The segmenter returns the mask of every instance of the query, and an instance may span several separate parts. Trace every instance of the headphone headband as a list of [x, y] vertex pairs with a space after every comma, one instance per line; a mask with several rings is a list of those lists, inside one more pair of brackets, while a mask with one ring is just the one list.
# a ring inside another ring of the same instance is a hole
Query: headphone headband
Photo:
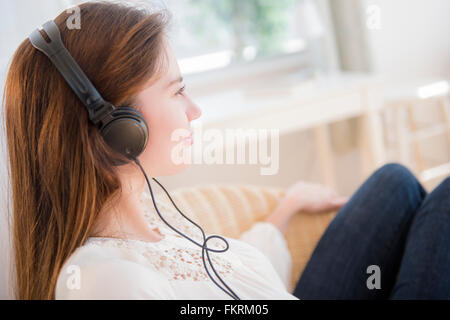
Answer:
[[50, 20], [43, 25], [43, 29], [49, 37], [50, 42], [46, 41], [38, 29], [34, 30], [29, 37], [29, 39], [34, 47], [46, 54], [56, 67], [79, 98], [88, 109], [89, 119], [96, 125], [102, 118], [116, 108], [110, 103], [105, 101], [98, 92], [94, 86], [70, 54], [62, 42], [59, 30], [54, 21]]
[[[54, 21], [50, 20], [43, 25], [43, 29], [51, 41], [47, 42], [42, 35], [39, 29], [34, 30], [29, 37], [31, 44], [37, 49], [44, 53], [54, 64], [68, 84], [86, 107], [88, 111], [89, 120], [96, 125], [97, 125], [104, 140], [112, 149], [129, 159], [136, 159], [142, 152], [145, 148], [148, 141], [148, 127], [145, 118], [134, 108], [123, 106], [117, 108], [109, 102], [104, 100], [91, 82], [70, 54], [62, 42], [60, 32]], [[127, 163], [119, 160], [114, 164], [121, 165]]]

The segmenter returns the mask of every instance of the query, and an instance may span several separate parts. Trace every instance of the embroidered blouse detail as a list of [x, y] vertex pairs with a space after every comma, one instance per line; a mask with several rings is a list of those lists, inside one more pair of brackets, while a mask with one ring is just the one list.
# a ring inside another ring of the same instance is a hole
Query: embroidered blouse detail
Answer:
[[[88, 238], [85, 244], [95, 244], [109, 247], [122, 248], [129, 250], [134, 250], [146, 258], [149, 263], [158, 271], [162, 273], [170, 280], [190, 280], [194, 281], [209, 280], [209, 277], [204, 268], [202, 257], [202, 249], [168, 227], [160, 218], [155, 211], [145, 210], [145, 217], [150, 226], [159, 233], [165, 237], [161, 240], [156, 242], [148, 242], [139, 240], [97, 237]], [[201, 232], [195, 225], [189, 226], [189, 221], [184, 222], [183, 216], [177, 217], [178, 212], [175, 212], [164, 203], [157, 201], [157, 206], [164, 218], [174, 227], [199, 243], [203, 243]], [[208, 252], [215, 269], [223, 279], [232, 273], [233, 265], [233, 260], [238, 261], [238, 258], [227, 252], [222, 253]], [[215, 239], [208, 240], [208, 247], [220, 249], [223, 249], [227, 246], [222, 241]], [[209, 267], [208, 258], [205, 252], [205, 261], [211, 275], [214, 271]]]

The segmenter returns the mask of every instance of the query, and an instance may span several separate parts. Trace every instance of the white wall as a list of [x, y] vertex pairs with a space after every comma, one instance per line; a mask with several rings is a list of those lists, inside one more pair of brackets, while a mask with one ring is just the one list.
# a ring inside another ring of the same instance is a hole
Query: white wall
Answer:
[[431, 75], [450, 76], [450, 0], [361, 0], [363, 14], [367, 17], [366, 6], [375, 5], [380, 8], [380, 29], [366, 29], [372, 64], [372, 70], [379, 73], [406, 76], [427, 76]]

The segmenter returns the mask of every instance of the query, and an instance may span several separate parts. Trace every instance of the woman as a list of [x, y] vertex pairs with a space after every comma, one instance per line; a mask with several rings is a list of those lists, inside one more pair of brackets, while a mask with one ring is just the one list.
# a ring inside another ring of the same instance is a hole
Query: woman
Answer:
[[[230, 299], [229, 295], [217, 288], [206, 275], [200, 262], [199, 249], [163, 225], [151, 207], [140, 197], [148, 184], [136, 163], [116, 166], [116, 154], [108, 148], [95, 127], [89, 123], [86, 110], [45, 55], [33, 48], [27, 38], [18, 48], [13, 58], [6, 82], [5, 99], [6, 121], [12, 180], [13, 229], [16, 279], [16, 297], [22, 299]], [[354, 298], [388, 297], [391, 288], [398, 297], [442, 297], [448, 294], [450, 285], [442, 270], [450, 266], [448, 253], [449, 235], [448, 199], [449, 183], [448, 178], [426, 198], [424, 189], [404, 167], [391, 164], [380, 169], [371, 176], [349, 201], [323, 186], [298, 182], [292, 186], [266, 221], [258, 223], [238, 239], [227, 238], [231, 250], [210, 257], [219, 273], [241, 299]], [[140, 163], [151, 176], [173, 175], [187, 168], [187, 164], [175, 165], [171, 158], [171, 151], [178, 144], [170, 139], [176, 129], [189, 129], [189, 123], [202, 113], [186, 94], [175, 57], [166, 37], [167, 16], [162, 12], [150, 13], [133, 7], [105, 2], [81, 4], [81, 29], [68, 30], [65, 23], [69, 15], [63, 12], [55, 20], [68, 50], [105, 99], [117, 106], [128, 105], [140, 110], [149, 125], [150, 137], [146, 148], [139, 157]], [[299, 211], [317, 212], [342, 208], [319, 243], [293, 295], [286, 290], [286, 276], [289, 272], [290, 257], [283, 234], [292, 216]], [[368, 290], [364, 276], [368, 265], [378, 265], [381, 269], [381, 289]], [[198, 231], [184, 221], [179, 226], [192, 237], [198, 237]], [[424, 273], [429, 263], [440, 272], [430, 275]], [[179, 219], [173, 209], [165, 208], [164, 212], [174, 220]], [[426, 249], [430, 247], [440, 254], [432, 255]], [[189, 148], [192, 140], [186, 139], [183, 146]], [[416, 265], [415, 257], [424, 258]]]

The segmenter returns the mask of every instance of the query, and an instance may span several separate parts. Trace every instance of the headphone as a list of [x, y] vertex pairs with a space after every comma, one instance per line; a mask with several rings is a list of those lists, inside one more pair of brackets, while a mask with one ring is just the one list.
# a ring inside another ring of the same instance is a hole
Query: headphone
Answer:
[[[78, 97], [87, 108], [89, 119], [93, 124], [97, 125], [104, 140], [110, 148], [129, 159], [134, 161], [140, 168], [144, 175], [150, 192], [154, 207], [162, 221], [173, 230], [198, 246], [202, 248], [202, 259], [205, 270], [215, 285], [235, 300], [241, 300], [221, 278], [215, 269], [209, 255], [209, 251], [221, 253], [229, 250], [229, 245], [225, 238], [218, 235], [211, 235], [207, 237], [201, 227], [182, 213], [178, 208], [167, 191], [158, 180], [152, 178], [164, 191], [178, 212], [185, 218], [201, 230], [203, 238], [202, 245], [171, 226], [160, 213], [157, 207], [149, 180], [138, 158], [147, 145], [149, 133], [147, 122], [140, 112], [130, 106], [122, 106], [116, 107], [112, 104], [104, 100], [73, 58], [62, 42], [59, 28], [52, 19], [42, 26], [51, 42], [45, 40], [39, 29], [34, 30], [29, 37], [31, 44], [46, 55], [53, 63]], [[207, 241], [213, 238], [218, 238], [225, 242], [227, 248], [221, 249], [208, 248]], [[228, 291], [223, 288], [211, 275], [206, 265], [205, 258], [205, 252], [208, 259], [209, 264], [216, 275]], [[119, 160], [118, 165], [128, 163]]]
[[53, 63], [62, 75], [68, 84], [86, 107], [88, 112], [89, 119], [93, 124], [98, 126], [101, 135], [108, 146], [115, 151], [129, 159], [134, 159], [140, 155], [147, 145], [149, 133], [147, 122], [140, 112], [133, 108], [126, 106], [116, 107], [109, 102], [105, 101], [72, 57], [62, 42], [59, 29], [53, 20], [47, 22], [42, 26], [51, 42], [46, 41], [38, 29], [34, 30], [29, 37], [31, 44], [36, 48], [44, 53]]

